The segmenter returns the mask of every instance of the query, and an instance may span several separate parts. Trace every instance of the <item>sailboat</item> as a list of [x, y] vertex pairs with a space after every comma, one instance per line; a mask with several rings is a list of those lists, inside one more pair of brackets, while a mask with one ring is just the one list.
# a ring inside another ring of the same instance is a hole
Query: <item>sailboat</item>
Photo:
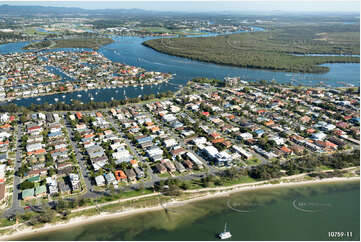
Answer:
[[227, 230], [227, 223], [225, 223], [224, 231], [222, 232], [218, 235], [220, 239], [225, 240], [223, 239], [228, 239], [232, 237], [231, 233], [228, 231]]

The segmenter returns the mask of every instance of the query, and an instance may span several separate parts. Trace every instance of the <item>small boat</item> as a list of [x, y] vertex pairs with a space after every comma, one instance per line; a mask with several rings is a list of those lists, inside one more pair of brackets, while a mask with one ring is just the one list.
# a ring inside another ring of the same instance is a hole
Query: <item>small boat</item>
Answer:
[[63, 95], [62, 98], [65, 98], [67, 96]]
[[227, 223], [225, 223], [225, 227], [223, 232], [222, 232], [218, 235], [220, 239], [225, 240], [223, 239], [228, 239], [232, 237], [231, 233], [228, 231], [227, 230]]
[[94, 100], [93, 96], [92, 98], [91, 96], [90, 100]]
[[60, 100], [58, 98], [54, 98], [54, 101], [57, 102]]
[[114, 100], [114, 97], [111, 97], [111, 100]]
[[40, 101], [42, 99], [39, 97], [35, 100]]
[[95, 95], [98, 95], [98, 92], [95, 92]]
[[116, 90], [115, 93], [118, 93], [118, 90]]
[[82, 95], [80, 94], [78, 94], [77, 97], [82, 97]]

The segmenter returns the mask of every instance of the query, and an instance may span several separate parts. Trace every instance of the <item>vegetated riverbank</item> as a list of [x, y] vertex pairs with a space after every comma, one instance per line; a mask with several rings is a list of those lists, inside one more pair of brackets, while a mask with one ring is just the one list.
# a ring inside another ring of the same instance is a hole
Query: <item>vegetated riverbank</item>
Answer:
[[[154, 39], [143, 42], [144, 45], [160, 52], [176, 56], [188, 58], [194, 60], [219, 64], [241, 67], [290, 72], [313, 73], [323, 73], [329, 71], [329, 67], [321, 66], [319, 64], [332, 63], [360, 63], [359, 57], [333, 56], [295, 56], [294, 53], [299, 54], [315, 53], [340, 54], [359, 54], [359, 39], [355, 36], [360, 34], [356, 27], [352, 27], [352, 29], [339, 29], [335, 32], [328, 28], [318, 26], [316, 27], [295, 26], [291, 28], [283, 27], [265, 32], [259, 32], [235, 34], [211, 37], [185, 38], [168, 38]], [[350, 36], [349, 41], [346, 40], [346, 35]]]
[[[124, 209], [123, 204], [125, 201], [129, 201], [129, 199], [124, 199], [103, 204], [100, 204], [99, 207], [104, 207], [111, 206], [115, 204], [121, 207], [110, 207], [112, 211], [101, 212], [94, 210], [88, 214], [79, 212], [79, 216], [70, 218], [68, 221], [60, 222], [53, 224], [46, 224], [45, 226], [38, 228], [30, 227], [23, 225], [16, 225], [1, 229], [6, 230], [0, 238], [2, 240], [13, 240], [20, 239], [25, 236], [40, 232], [48, 232], [60, 229], [65, 229], [80, 225], [116, 218], [144, 213], [152, 211], [167, 209], [184, 205], [194, 202], [203, 200], [229, 196], [234, 193], [265, 189], [270, 189], [294, 186], [317, 184], [358, 181], [361, 178], [357, 177], [330, 178], [322, 179], [306, 180], [298, 175], [294, 176], [286, 177], [276, 181], [266, 181], [244, 184], [239, 184], [227, 187], [207, 188], [187, 191], [187, 192], [184, 196], [180, 196], [173, 199], [169, 199], [164, 203], [159, 204], [159, 200], [153, 198], [153, 206], [147, 206], [143, 203], [138, 205], [135, 202]], [[146, 195], [142, 197], [157, 197], [158, 193]], [[85, 207], [80, 210], [94, 209], [90, 207]]]
[[44, 40], [39, 42], [35, 42], [25, 46], [23, 49], [30, 50], [52, 49], [59, 48], [90, 48], [95, 50], [100, 48], [101, 46], [109, 44], [115, 42], [110, 38], [73, 38], [69, 39], [64, 39], [48, 40]]

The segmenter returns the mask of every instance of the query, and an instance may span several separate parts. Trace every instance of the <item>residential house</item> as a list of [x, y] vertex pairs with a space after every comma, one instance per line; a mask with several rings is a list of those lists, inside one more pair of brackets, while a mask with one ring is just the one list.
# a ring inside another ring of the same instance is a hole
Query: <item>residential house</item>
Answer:
[[42, 186], [37, 186], [35, 189], [35, 196], [37, 197], [41, 197], [46, 196], [46, 186], [44, 185], [40, 185]]
[[139, 179], [144, 177], [145, 176], [144, 172], [141, 168], [137, 167], [135, 167], [133, 168], [136, 174], [136, 177]]
[[104, 186], [105, 184], [105, 180], [104, 176], [100, 175], [96, 177], [95, 176], [95, 181], [97, 186]]
[[136, 174], [133, 169], [126, 169], [125, 172], [127, 177], [130, 182], [136, 181]]
[[26, 189], [22, 191], [22, 198], [25, 202], [26, 201], [30, 200], [36, 197], [34, 195], [35, 189], [33, 188], [28, 188], [30, 189]]
[[165, 168], [162, 164], [157, 163], [155, 166], [156, 169], [158, 173], [162, 174], [166, 172], [167, 172], [166, 166]]

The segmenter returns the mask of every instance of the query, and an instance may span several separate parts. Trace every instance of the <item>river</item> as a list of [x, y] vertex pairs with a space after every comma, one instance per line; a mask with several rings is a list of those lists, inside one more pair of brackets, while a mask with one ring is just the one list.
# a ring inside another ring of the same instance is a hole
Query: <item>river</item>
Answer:
[[[168, 83], [163, 83], [157, 86], [145, 86], [142, 90], [140, 87], [132, 88], [134, 87], [110, 89], [82, 91], [72, 93], [44, 96], [40, 100], [35, 97], [12, 101], [17, 104], [27, 106], [33, 103], [38, 104], [46, 102], [51, 103], [55, 103], [55, 98], [59, 99], [60, 102], [71, 103], [71, 100], [79, 100], [84, 103], [89, 102], [93, 99], [95, 101], [109, 101], [112, 99], [123, 99], [126, 97], [136, 97], [140, 95], [169, 91], [174, 91], [179, 89], [179, 85], [183, 85], [188, 81], [196, 77], [204, 77], [222, 79], [227, 76], [238, 76], [247, 81], [262, 80], [275, 80], [281, 83], [287, 83], [291, 82], [296, 85], [300, 84], [303, 85], [316, 86], [322, 83], [333, 87], [349, 85], [359, 86], [360, 82], [360, 63], [345, 64], [337, 63], [323, 65], [329, 67], [330, 71], [326, 73], [316, 74], [291, 73], [245, 68], [234, 67], [196, 61], [164, 54], [142, 45], [142, 42], [156, 37], [113, 36], [114, 42], [100, 48], [99, 51], [106, 57], [113, 61], [141, 67], [147, 70], [164, 72], [176, 74], [175, 78]], [[28, 43], [26, 42], [0, 44], [0, 53], [3, 54], [17, 52], [25, 52], [21, 49]], [[55, 49], [50, 51], [62, 50], [73, 51], [86, 50], [84, 49]], [[213, 36], [216, 34], [204, 33], [208, 36]], [[200, 37], [198, 36], [188, 36], [191, 37]]]
[[[188, 240], [216, 240], [216, 234], [222, 231], [227, 221], [232, 235], [232, 240], [360, 240], [360, 187], [359, 182], [346, 182], [344, 183], [316, 184], [312, 185], [287, 187], [257, 190], [237, 193], [227, 197], [196, 202], [172, 209], [168, 215], [163, 211], [152, 212], [120, 218], [101, 221], [50, 232], [38, 233], [34, 235], [18, 238], [20, 240], [111, 240]], [[352, 237], [333, 239], [328, 237], [328, 232], [352, 232]]]

